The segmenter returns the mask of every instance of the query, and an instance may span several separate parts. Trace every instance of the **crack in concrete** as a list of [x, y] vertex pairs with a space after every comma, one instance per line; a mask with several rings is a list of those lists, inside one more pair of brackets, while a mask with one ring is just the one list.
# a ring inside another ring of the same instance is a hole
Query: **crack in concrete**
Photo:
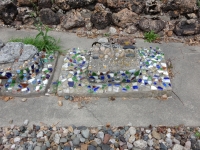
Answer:
[[100, 121], [101, 126], [103, 124], [95, 115], [91, 110], [90, 111], [86, 105], [85, 106], [85, 107], [92, 115], [99, 123]]

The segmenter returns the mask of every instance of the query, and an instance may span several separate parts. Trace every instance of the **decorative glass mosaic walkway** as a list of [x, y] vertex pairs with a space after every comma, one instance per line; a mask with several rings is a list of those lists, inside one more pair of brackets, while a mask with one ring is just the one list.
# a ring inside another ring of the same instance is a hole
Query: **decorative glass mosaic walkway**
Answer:
[[[78, 48], [74, 48], [69, 51], [65, 57], [61, 72], [59, 79], [58, 92], [57, 90], [58, 95], [62, 96], [67, 94], [74, 95], [82, 95], [89, 96], [94, 95], [102, 97], [112, 96], [130, 96], [139, 98], [144, 97], [156, 97], [160, 95], [167, 94], [167, 96], [171, 96], [171, 84], [167, 69], [167, 66], [165, 61], [163, 52], [158, 48], [137, 48], [136, 51], [138, 53], [137, 57], [139, 70], [134, 68], [129, 70], [124, 71], [123, 69], [118, 71], [114, 73], [106, 72], [91, 72], [88, 68], [91, 62], [87, 50], [83, 50]], [[100, 82], [90, 82], [92, 78]], [[117, 78], [122, 79], [121, 82], [117, 82]]]
[[57, 54], [47, 54], [43, 52], [38, 52], [32, 59], [27, 61], [23, 64], [20, 64], [16, 66], [18, 67], [14, 67], [16, 64], [16, 62], [12, 64], [3, 64], [1, 65], [0, 76], [0, 94], [5, 95], [20, 96], [24, 96], [32, 94], [40, 94], [38, 93], [44, 94], [47, 89], [47, 85], [50, 84], [49, 81], [52, 77], [53, 71], [56, 64], [57, 58]]

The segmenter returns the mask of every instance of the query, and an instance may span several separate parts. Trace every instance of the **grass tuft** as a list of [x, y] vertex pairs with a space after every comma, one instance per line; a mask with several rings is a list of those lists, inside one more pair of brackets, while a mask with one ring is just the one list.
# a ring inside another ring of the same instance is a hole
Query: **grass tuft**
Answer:
[[41, 24], [37, 26], [37, 28], [39, 32], [36, 36], [37, 37], [32, 37], [18, 38], [14, 38], [9, 41], [12, 42], [21, 42], [25, 44], [29, 44], [33, 45], [38, 48], [39, 51], [44, 51], [48, 53], [53, 53], [57, 51], [61, 53], [62, 51], [61, 52], [61, 47], [59, 46], [60, 40], [57, 40], [53, 37], [48, 35], [48, 33], [51, 29], [46, 26], [45, 26]]
[[159, 37], [158, 34], [157, 34], [152, 30], [149, 32], [144, 33], [144, 35], [145, 41], [150, 43], [154, 41]]

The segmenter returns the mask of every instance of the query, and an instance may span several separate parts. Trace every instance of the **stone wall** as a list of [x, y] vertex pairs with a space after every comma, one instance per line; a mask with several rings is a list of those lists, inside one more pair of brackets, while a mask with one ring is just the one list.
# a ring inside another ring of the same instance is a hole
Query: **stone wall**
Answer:
[[4, 0], [0, 2], [0, 18], [4, 24], [9, 25], [15, 26], [26, 25], [32, 25], [40, 21], [44, 24], [49, 25], [54, 25], [58, 26], [63, 29], [67, 30], [81, 27], [85, 29], [83, 30], [89, 31], [95, 28], [99, 30], [105, 29], [109, 26], [113, 26], [117, 27], [127, 33], [132, 34], [138, 31], [146, 32], [152, 30], [153, 30], [157, 33], [163, 32], [170, 36], [172, 34], [179, 36], [184, 36], [200, 34], [200, 9], [197, 5], [195, 0], [125, 0]]

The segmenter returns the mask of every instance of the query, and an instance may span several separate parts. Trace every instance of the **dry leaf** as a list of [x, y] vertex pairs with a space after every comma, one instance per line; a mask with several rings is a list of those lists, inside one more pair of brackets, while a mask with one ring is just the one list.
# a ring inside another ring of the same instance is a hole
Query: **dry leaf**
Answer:
[[62, 101], [58, 101], [58, 105], [61, 106], [63, 106], [63, 102]]
[[8, 96], [7, 96], [3, 96], [2, 99], [7, 102], [9, 100], [13, 98]]
[[117, 99], [114, 97], [109, 97], [109, 100], [113, 101]]
[[163, 100], [167, 100], [168, 98], [166, 94], [165, 94], [161, 96], [162, 101]]
[[69, 126], [68, 129], [68, 131], [72, 133], [73, 131], [73, 130], [72, 126]]
[[106, 126], [108, 129], [110, 127], [110, 123], [107, 123]]
[[83, 107], [81, 102], [78, 102], [78, 109], [81, 109]]

